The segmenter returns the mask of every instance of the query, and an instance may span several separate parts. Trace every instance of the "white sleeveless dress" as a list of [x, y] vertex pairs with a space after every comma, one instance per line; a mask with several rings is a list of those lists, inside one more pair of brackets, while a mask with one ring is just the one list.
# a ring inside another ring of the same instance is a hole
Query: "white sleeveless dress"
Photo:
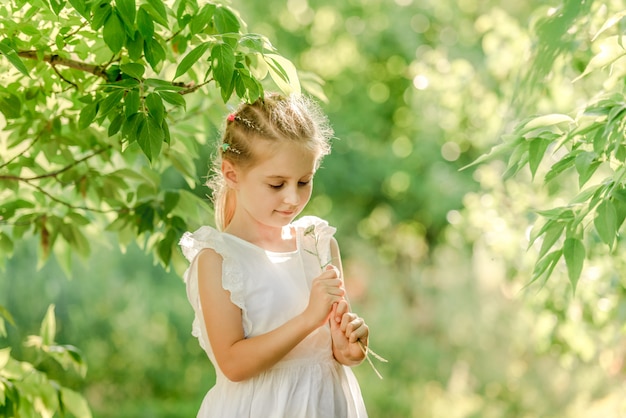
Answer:
[[215, 360], [206, 331], [199, 297], [196, 256], [203, 248], [211, 248], [223, 257], [222, 286], [230, 292], [232, 302], [241, 309], [244, 334], [247, 339], [273, 330], [302, 312], [308, 304], [311, 280], [321, 274], [321, 266], [330, 261], [330, 240], [336, 230], [318, 217], [306, 216], [284, 228], [285, 233], [296, 233], [297, 251], [285, 253], [270, 252], [239, 238], [207, 226], [202, 227], [193, 233], [185, 233], [180, 242], [184, 254], [191, 264], [184, 276], [188, 297], [195, 314], [192, 331], [216, 369], [216, 384], [205, 396], [197, 418], [243, 418], [247, 417], [270, 418], [358, 418], [367, 416], [358, 383], [351, 369], [338, 363], [332, 355], [330, 328], [326, 325], [313, 332], [274, 366], [257, 376], [242, 382], [233, 382], [224, 376]]

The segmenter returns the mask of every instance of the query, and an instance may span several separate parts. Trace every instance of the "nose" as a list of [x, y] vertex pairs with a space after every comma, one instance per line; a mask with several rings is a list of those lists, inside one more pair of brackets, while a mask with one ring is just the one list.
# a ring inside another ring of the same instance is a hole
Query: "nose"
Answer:
[[293, 206], [297, 206], [300, 202], [300, 194], [298, 193], [298, 189], [294, 187], [286, 187], [285, 190], [284, 201], [285, 203]]

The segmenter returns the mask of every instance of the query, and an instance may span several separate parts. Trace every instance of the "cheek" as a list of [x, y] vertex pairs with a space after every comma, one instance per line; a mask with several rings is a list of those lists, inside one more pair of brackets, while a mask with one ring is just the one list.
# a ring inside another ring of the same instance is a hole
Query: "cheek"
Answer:
[[305, 201], [305, 202], [309, 200], [312, 194], [312, 188], [313, 187], [309, 186], [302, 189], [300, 195], [301, 200]]

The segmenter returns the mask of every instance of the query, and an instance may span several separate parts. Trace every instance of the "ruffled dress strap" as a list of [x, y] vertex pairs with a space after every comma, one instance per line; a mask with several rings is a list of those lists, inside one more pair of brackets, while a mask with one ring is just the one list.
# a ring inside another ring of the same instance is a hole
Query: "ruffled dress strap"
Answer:
[[202, 346], [206, 350], [205, 343], [200, 336], [205, 328], [200, 301], [198, 287], [197, 256], [204, 249], [212, 249], [222, 257], [222, 287], [230, 293], [231, 302], [242, 310], [244, 332], [247, 336], [250, 326], [245, 303], [245, 292], [243, 276], [233, 250], [225, 241], [222, 233], [209, 226], [204, 226], [193, 232], [186, 232], [182, 237], [179, 242], [183, 254], [191, 264], [185, 272], [183, 278], [187, 288], [187, 295], [196, 315], [193, 326], [192, 334], [199, 338]]
[[303, 216], [290, 225], [296, 229], [299, 237], [301, 237], [304, 251], [315, 256], [321, 268], [330, 263], [332, 258], [330, 244], [330, 242], [336, 231], [336, 228], [330, 226], [328, 222], [316, 216]]

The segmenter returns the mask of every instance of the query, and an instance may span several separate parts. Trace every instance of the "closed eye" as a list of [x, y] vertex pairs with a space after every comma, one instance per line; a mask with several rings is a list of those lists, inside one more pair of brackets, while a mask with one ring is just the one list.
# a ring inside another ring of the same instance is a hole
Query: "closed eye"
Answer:
[[[278, 190], [282, 189], [286, 183], [284, 182], [279, 184], [275, 184], [269, 183], [268, 185], [271, 189]], [[311, 180], [306, 180], [308, 181], [299, 181], [298, 184], [299, 187], [305, 187], [311, 183]]]

